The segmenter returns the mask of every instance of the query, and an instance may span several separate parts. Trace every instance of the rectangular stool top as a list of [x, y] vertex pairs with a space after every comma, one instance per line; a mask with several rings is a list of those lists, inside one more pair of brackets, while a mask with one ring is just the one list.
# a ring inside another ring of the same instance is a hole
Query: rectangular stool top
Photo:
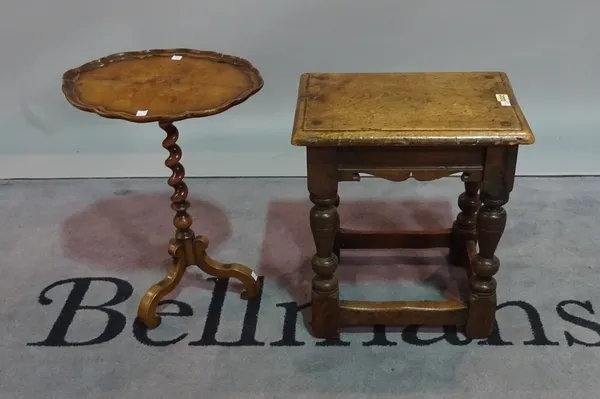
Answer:
[[533, 144], [534, 136], [518, 104], [506, 74], [501, 72], [425, 72], [421, 73], [309, 73], [301, 76], [291, 144], [299, 146], [398, 146], [421, 145], [449, 146], [476, 145], [510, 145]]

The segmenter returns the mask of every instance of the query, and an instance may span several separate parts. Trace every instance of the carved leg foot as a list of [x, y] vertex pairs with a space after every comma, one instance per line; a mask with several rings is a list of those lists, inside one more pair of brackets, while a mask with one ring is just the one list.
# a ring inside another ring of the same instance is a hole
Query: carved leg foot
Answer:
[[465, 267], [469, 261], [468, 255], [466, 249], [466, 242], [472, 240], [476, 242], [477, 238], [476, 225], [476, 218], [477, 212], [481, 204], [479, 197], [480, 182], [464, 181], [465, 191], [459, 197], [458, 204], [461, 211], [458, 215], [452, 227], [452, 237], [450, 251], [449, 255], [451, 263], [455, 266], [460, 267]]
[[156, 315], [156, 310], [160, 300], [174, 290], [181, 280], [186, 269], [185, 260], [183, 254], [183, 246], [172, 242], [168, 249], [172, 257], [172, 261], [169, 267], [166, 275], [164, 279], [150, 288], [145, 294], [140, 303], [138, 309], [138, 319], [148, 328], [152, 329], [157, 327], [160, 323], [160, 317]]
[[[311, 297], [312, 305], [312, 332], [314, 337], [325, 339], [335, 339], [339, 338], [339, 289], [338, 280], [334, 277], [328, 279], [317, 276], [312, 279], [312, 293]], [[331, 259], [328, 266], [323, 267], [331, 267], [336, 261]]]
[[508, 195], [502, 194], [498, 196], [492, 196], [482, 192], [483, 206], [479, 211], [477, 217], [477, 231], [479, 242], [479, 252], [473, 266], [473, 274], [470, 281], [469, 312], [465, 333], [467, 337], [474, 339], [487, 338], [492, 332], [495, 319], [496, 303], [496, 281], [493, 277], [499, 269], [500, 263], [498, 258], [494, 255], [506, 225], [506, 213], [503, 206], [508, 200]]
[[206, 273], [212, 276], [223, 278], [233, 278], [239, 280], [245, 288], [241, 294], [242, 299], [251, 299], [256, 297], [259, 292], [259, 284], [258, 277], [254, 271], [242, 264], [234, 263], [225, 264], [210, 258], [206, 252], [209, 242], [207, 237], [199, 236], [194, 239], [194, 251], [198, 267]]

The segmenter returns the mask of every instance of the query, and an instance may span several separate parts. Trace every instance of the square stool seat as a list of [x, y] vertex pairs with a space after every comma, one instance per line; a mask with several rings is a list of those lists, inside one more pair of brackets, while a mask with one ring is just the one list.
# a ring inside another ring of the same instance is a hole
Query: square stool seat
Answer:
[[[310, 73], [301, 76], [292, 136], [292, 145], [306, 147], [308, 189], [313, 206], [309, 217], [316, 250], [311, 264], [315, 274], [312, 283], [312, 333], [318, 338], [337, 338], [341, 326], [378, 324], [389, 325], [457, 325], [471, 338], [485, 338], [491, 334], [495, 320], [496, 300], [496, 275], [500, 263], [495, 254], [506, 224], [505, 206], [513, 189], [518, 147], [534, 143], [534, 136], [518, 104], [507, 75], [501, 72], [424, 72], [420, 73]], [[464, 267], [469, 278], [469, 298], [464, 301], [397, 301], [393, 302], [339, 301], [339, 285], [335, 275], [341, 249], [429, 248], [449, 247], [451, 261], [455, 266]], [[337, 207], [340, 203], [338, 182], [359, 180], [362, 173], [392, 181], [404, 181], [411, 177], [422, 181], [434, 180], [460, 172], [465, 189], [457, 201], [461, 210], [451, 228], [439, 231], [373, 232], [353, 231], [341, 228]]]

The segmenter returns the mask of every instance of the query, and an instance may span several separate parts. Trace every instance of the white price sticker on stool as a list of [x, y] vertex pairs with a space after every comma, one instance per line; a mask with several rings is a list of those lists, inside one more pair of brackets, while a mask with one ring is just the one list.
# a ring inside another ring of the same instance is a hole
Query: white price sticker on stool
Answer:
[[497, 101], [499, 101], [502, 106], [511, 106], [510, 101], [510, 100], [507, 94], [496, 94]]
[[174, 55], [170, 58], [173, 60], [181, 60], [182, 58], [182, 56], [180, 55]]
[[252, 277], [255, 281], [258, 280], [258, 276], [257, 275], [253, 270], [251, 274]]
[[136, 112], [136, 116], [146, 116], [148, 112], [148, 110], [139, 110]]

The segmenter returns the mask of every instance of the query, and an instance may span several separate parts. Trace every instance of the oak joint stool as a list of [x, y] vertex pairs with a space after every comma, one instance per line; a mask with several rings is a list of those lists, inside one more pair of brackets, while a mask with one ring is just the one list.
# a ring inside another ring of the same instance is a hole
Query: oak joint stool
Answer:
[[[495, 252], [506, 225], [505, 205], [513, 188], [518, 146], [534, 143], [534, 137], [516, 99], [506, 74], [500, 72], [430, 73], [310, 73], [301, 76], [291, 144], [306, 147], [308, 189], [313, 206], [310, 213], [310, 224], [316, 250], [311, 262], [315, 275], [312, 281], [312, 333], [319, 338], [337, 339], [340, 327], [355, 325], [457, 325], [470, 338], [487, 338], [493, 330], [496, 307], [496, 275], [500, 264]], [[464, 301], [405, 301], [383, 302], [340, 300], [338, 280], [334, 277], [341, 249], [436, 248], [448, 247], [452, 265], [465, 268], [469, 281], [469, 297]], [[360, 173], [398, 182], [413, 178], [420, 181], [429, 181], [461, 173], [465, 191], [457, 198], [460, 211], [452, 227], [438, 231], [376, 232], [353, 231], [341, 228], [337, 207], [340, 203], [338, 182], [360, 181]]]
[[103, 117], [139, 123], [157, 122], [167, 135], [161, 144], [170, 153], [164, 164], [173, 172], [167, 182], [175, 190], [171, 196], [171, 207], [175, 214], [173, 221], [176, 231], [168, 246], [168, 252], [172, 259], [165, 277], [146, 292], [139, 305], [137, 320], [148, 328], [156, 328], [161, 321], [156, 312], [162, 298], [174, 290], [180, 282], [187, 267], [195, 265], [209, 275], [224, 278], [235, 278], [243, 284], [244, 290], [241, 295], [244, 299], [254, 298], [259, 294], [260, 284], [257, 274], [246, 266], [238, 263], [225, 264], [213, 259], [207, 254], [208, 238], [204, 236], [196, 236], [191, 228], [192, 218], [189, 213], [188, 188], [184, 180], [185, 170], [181, 162], [182, 151], [177, 142], [180, 133], [173, 123], [184, 119], [205, 117], [221, 113], [245, 101], [263, 87], [263, 80], [257, 69], [248, 61], [238, 57], [207, 51], [180, 48], [176, 49], [157, 49], [113, 54], [72, 69], [63, 74], [62, 90], [69, 103], [81, 110], [95, 113]]

